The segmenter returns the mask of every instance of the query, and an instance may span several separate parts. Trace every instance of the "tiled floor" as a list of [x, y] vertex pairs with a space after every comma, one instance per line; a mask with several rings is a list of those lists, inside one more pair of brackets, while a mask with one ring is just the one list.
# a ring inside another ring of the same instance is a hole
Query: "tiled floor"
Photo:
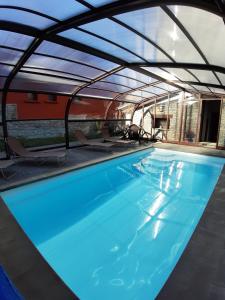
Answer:
[[201, 147], [180, 145], [176, 144], [162, 143], [159, 143], [155, 144], [155, 147], [164, 149], [168, 149], [170, 150], [186, 152], [199, 154], [206, 155], [214, 156], [225, 157], [225, 150], [218, 150], [213, 148]]

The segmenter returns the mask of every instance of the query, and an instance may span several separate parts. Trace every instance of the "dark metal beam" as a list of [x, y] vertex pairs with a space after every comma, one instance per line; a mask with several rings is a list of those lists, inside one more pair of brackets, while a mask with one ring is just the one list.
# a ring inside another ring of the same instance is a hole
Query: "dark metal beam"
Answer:
[[[162, 5], [186, 5], [201, 8], [224, 17], [223, 11], [222, 13], [213, 1], [208, 0], [202, 1], [192, 0], [186, 1], [164, 0], [129, 0], [125, 2], [121, 0], [109, 4], [92, 10], [74, 17], [68, 19], [60, 23], [50, 27], [43, 31], [38, 30], [30, 26], [27, 26], [11, 22], [7, 22], [1, 21], [0, 24], [1, 29], [13, 31], [19, 33], [26, 34], [30, 36], [35, 36], [34, 40], [28, 48], [23, 54], [7, 79], [3, 90], [2, 109], [2, 118], [4, 137], [7, 137], [6, 112], [6, 104], [7, 92], [13, 79], [27, 60], [34, 52], [43, 40], [49, 40], [60, 44], [64, 46], [68, 46], [96, 56], [101, 57], [120, 65], [125, 65], [126, 62], [106, 53], [76, 42], [73, 42], [67, 39], [54, 35], [60, 32], [73, 27], [78, 26], [107, 17], [111, 17], [118, 14], [142, 8], [152, 7]], [[166, 82], [171, 85], [170, 82], [150, 72], [147, 72], [139, 67], [132, 67], [132, 69], [136, 71], [152, 77], [158, 80]], [[172, 84], [174, 86], [180, 88], [178, 85]]]
[[45, 73], [46, 74], [34, 71], [31, 71], [20, 69], [20, 73], [32, 74], [42, 76], [55, 78], [59, 78], [65, 80], [77, 82], [90, 82], [90, 79], [89, 81], [85, 80], [77, 79], [73, 78], [60, 75]]
[[[28, 48], [23, 54], [19, 60], [10, 73], [6, 80], [3, 88], [2, 101], [1, 105], [2, 111], [2, 122], [3, 134], [5, 142], [8, 135], [6, 116], [6, 111], [7, 93], [8, 91], [11, 83], [13, 79], [16, 75], [23, 65], [27, 60], [36, 48], [40, 45], [41, 41], [39, 38], [35, 38], [31, 44]], [[7, 144], [5, 143], [6, 155], [8, 159], [10, 156], [9, 150]]]
[[109, 19], [116, 23], [125, 28], [134, 33], [141, 38], [150, 44], [165, 55], [168, 59], [174, 62], [176, 62], [175, 61], [172, 56], [171, 56], [163, 49], [156, 43], [152, 40], [143, 34], [133, 28], [121, 21], [113, 17], [112, 17]]
[[112, 85], [119, 87], [123, 87], [129, 89], [129, 91], [132, 90], [132, 87], [131, 87], [127, 85], [118, 83], [112, 82], [106, 80], [102, 80], [98, 82], [102, 83], [100, 82]]
[[153, 78], [157, 80], [168, 84], [169, 85], [173, 86], [180, 90], [184, 90], [186, 89], [182, 88], [178, 85], [177, 84], [163, 78], [162, 77], [155, 74], [140, 67], [136, 65], [131, 63], [132, 64], [128, 64], [129, 68], [137, 72], [141, 73], [145, 75]]
[[[177, 76], [176, 76], [167, 70], [162, 68], [161, 68], [163, 71], [169, 74], [174, 77], [178, 80], [177, 82], [182, 84], [183, 83], [185, 82]], [[196, 76], [192, 75], [193, 74], [192, 73], [185, 69], [185, 71], [186, 71], [191, 74], [197, 81], [198, 82], [200, 82], [198, 78]], [[191, 88], [192, 88], [196, 90], [197, 92], [197, 90], [194, 86], [193, 88], [190, 84]]]
[[34, 91], [26, 89], [20, 89], [22, 90], [14, 89], [10, 89], [9, 92], [22, 93], [30, 93], [32, 92], [38, 94], [52, 95], [63, 96], [67, 97], [71, 96], [71, 93], [63, 92], [52, 92], [40, 90], [34, 92]]
[[[115, 17], [109, 17], [110, 20], [122, 27], [132, 32], [151, 45], [163, 54], [171, 61], [175, 63], [176, 62], [173, 58], [172, 56], [171, 56], [162, 48], [156, 43], [148, 37], [143, 34], [125, 23], [121, 21]], [[90, 9], [92, 9], [95, 7], [84, 0], [79, 0], [80, 3], [84, 5]], [[188, 70], [185, 70], [189, 73], [198, 81], [200, 80], [193, 74]], [[182, 82], [183, 81], [178, 78], [176, 79], [178, 79]], [[110, 42], [112, 41], [108, 40], [106, 41]], [[102, 38], [100, 37], [96, 35], [97, 37]], [[120, 48], [120, 45], [116, 45], [119, 46]], [[170, 73], [167, 71], [166, 71], [166, 72]], [[127, 50], [126, 48], [125, 50]]]
[[[184, 34], [196, 50], [205, 62], [206, 64], [210, 64], [209, 63], [206, 57], [199, 46], [198, 45], [195, 41], [191, 35], [179, 20], [169, 8], [165, 6], [162, 6], [162, 8], [167, 15], [171, 18]], [[213, 70], [213, 73], [217, 80], [220, 84], [222, 87], [222, 83], [216, 73]]]
[[16, 65], [14, 64], [4, 62], [0, 62], [0, 65], [10, 66], [14, 67]]
[[69, 120], [70, 123], [85, 122], [94, 122], [98, 121], [102, 122], [109, 121], [118, 121], [116, 122], [121, 121], [129, 121], [132, 119], [110, 119], [104, 118], [106, 119], [81, 119]]
[[48, 120], [55, 121], [62, 120], [62, 121], [65, 119], [61, 118], [44, 118], [38, 119], [39, 118], [35, 119], [8, 119], [7, 121], [8, 123], [19, 122], [25, 122], [40, 121], [44, 121]]
[[0, 12], [1, 10], [2, 9], [15, 10], [13, 11], [17, 10], [29, 13], [29, 14], [33, 14], [37, 16], [38, 16], [51, 20], [57, 23], [61, 21], [57, 19], [48, 15], [31, 9], [18, 6], [4, 5], [0, 5]]
[[147, 60], [143, 57], [139, 55], [133, 51], [117, 43], [116, 43], [109, 39], [111, 38], [106, 38], [94, 33], [84, 29], [79, 28], [75, 28], [80, 31], [88, 34], [95, 37], [99, 38], [101, 40], [109, 43], [135, 56], [142, 60], [147, 62]]
[[48, 33], [52, 33], [56, 34], [60, 32], [64, 31], [73, 27], [81, 26], [82, 25], [105, 18], [110, 17], [127, 12], [133, 11], [139, 9], [154, 7], [157, 7], [161, 5], [182, 5], [194, 7], [203, 9], [223, 17], [224, 15], [218, 8], [213, 1], [205, 0], [206, 1], [200, 0], [150, 0], [152, 1], [146, 0], [128, 0], [126, 1], [122, 0], [117, 1], [89, 11], [79, 15], [66, 20], [62, 22], [60, 26], [53, 26], [49, 29]]
[[0, 21], [0, 26], [1, 30], [4, 30], [9, 31], [26, 35], [34, 37], [41, 37], [41, 35], [44, 39], [44, 32], [31, 26], [25, 25], [23, 24], [10, 21]]
[[225, 89], [225, 87], [223, 84], [222, 86], [217, 84], [209, 83], [196, 82], [190, 81], [186, 81], [183, 83], [187, 84], [200, 86], [209, 87], [221, 89]]
[[[109, 54], [96, 49], [91, 47], [65, 38], [57, 35], [55, 36], [46, 36], [45, 39], [52, 42], [68, 47], [75, 50], [79, 50], [85, 53], [87, 53], [107, 60], [115, 63], [119, 65], [125, 66], [135, 71], [151, 77], [161, 81], [177, 87], [177, 88], [181, 88], [180, 87], [170, 83], [169, 81], [159, 76], [142, 69], [136, 65], [131, 65], [125, 61], [121, 59]], [[25, 32], [29, 32], [30, 27], [28, 26], [24, 26], [27, 27]], [[20, 29], [21, 33], [24, 27], [20, 28], [20, 25], [17, 24]], [[13, 28], [9, 27], [10, 30], [13, 29], [12, 31], [16, 30], [13, 25]], [[7, 25], [11, 25], [11, 22], [6, 22], [9, 24]], [[30, 36], [31, 35], [35, 32], [30, 32]], [[40, 37], [40, 30], [38, 34]], [[43, 39], [37, 38], [41, 41]], [[0, 25], [1, 27], [1, 23], [0, 21]], [[35, 50], [33, 50], [32, 54]]]
[[125, 61], [119, 58], [102, 51], [97, 49], [78, 42], [62, 37], [58, 35], [54, 35], [56, 36], [50, 36], [45, 39], [47, 40], [56, 43], [60, 44], [60, 45], [64, 46], [77, 50], [93, 55], [115, 63], [115, 64], [122, 65], [126, 63]]
[[[141, 90], [150, 86], [154, 86], [152, 85], [160, 82], [155, 82], [157, 83], [153, 82], [155, 83], [146, 84], [140, 87], [131, 89], [132, 90], [122, 93], [121, 93], [114, 98], [113, 100], [118, 100], [121, 96], [128, 95], [132, 92], [137, 91], [143, 91]], [[153, 93], [147, 92], [148, 93], [152, 95], [153, 97], [158, 95]]]
[[[91, 78], [89, 77], [84, 76], [77, 74], [69, 72], [57, 70], [49, 68], [37, 67], [36, 65], [35, 67], [24, 65], [21, 69], [21, 71], [32, 70], [38, 70], [46, 72], [47, 73], [40, 72], [40, 75], [46, 75], [50, 74], [47, 72], [53, 72], [64, 75], [63, 74], [76, 77], [81, 80], [82, 78], [86, 81], [91, 81]], [[76, 78], [71, 77], [67, 77], [67, 79], [72, 79], [76, 80]]]
[[191, 63], [179, 63], [161, 62], [156, 62], [142, 63], [136, 62], [138, 63], [131, 63], [130, 66], [147, 67], [166, 68], [173, 68], [192, 69], [210, 71], [220, 72], [221, 73], [225, 74], [225, 67], [214, 65], [207, 64]]
[[77, 94], [85, 88], [92, 84], [109, 76], [123, 69], [125, 67], [119, 66], [110, 71], [105, 73], [106, 74], [101, 75], [90, 82], [83, 85], [74, 91], [70, 98], [68, 99], [65, 111], [65, 119], [64, 117], [65, 123], [65, 137], [66, 147], [68, 150], [69, 146], [69, 130], [68, 121], [70, 108], [73, 101]]
[[51, 58], [56, 59], [63, 61], [74, 63], [88, 67], [104, 72], [107, 71], [103, 69], [87, 63], [82, 62], [72, 59], [62, 57], [54, 55], [48, 54], [37, 52], [33, 53], [35, 55]]
[[223, 20], [225, 24], [225, 1], [223, 0], [215, 0], [215, 2], [220, 12], [224, 15]]
[[0, 44], [0, 49], [4, 49], [16, 51], [21, 52], [22, 52], [23, 54], [24, 50], [13, 47], [8, 46]]

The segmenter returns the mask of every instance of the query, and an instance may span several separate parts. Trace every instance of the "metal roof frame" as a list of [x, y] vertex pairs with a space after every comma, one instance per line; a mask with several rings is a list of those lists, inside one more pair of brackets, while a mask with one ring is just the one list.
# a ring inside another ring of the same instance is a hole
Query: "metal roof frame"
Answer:
[[[220, 72], [225, 74], [225, 68], [218, 66], [210, 65], [200, 48], [185, 28], [166, 5], [184, 5], [202, 9], [217, 15], [225, 19], [225, 9], [223, 0], [180, 0], [129, 0], [125, 2], [121, 0], [96, 8], [89, 4], [83, 0], [76, 0], [90, 9], [88, 11], [62, 21], [45, 14], [26, 8], [16, 6], [4, 5], [0, 5], [0, 9], [4, 8], [22, 11], [37, 15], [58, 23], [43, 30], [40, 30], [30, 26], [7, 21], [0, 21], [0, 28], [5, 30], [23, 34], [34, 37], [34, 39], [26, 50], [23, 50], [12, 47], [1, 45], [0, 48], [19, 51], [23, 54], [15, 65], [11, 64], [5, 64], [14, 67], [6, 79], [3, 89], [2, 104], [2, 121], [4, 138], [8, 135], [7, 131], [6, 108], [7, 94], [10, 89], [11, 84], [18, 72], [30, 73], [42, 75], [44, 73], [26, 71], [20, 69], [27, 68], [25, 64], [32, 54], [39, 55], [44, 55], [35, 51], [41, 44], [45, 40], [99, 57], [115, 63], [120, 66], [112, 70], [108, 71], [92, 80], [86, 82], [73, 93], [68, 101], [64, 119], [68, 119], [69, 108], [73, 98], [84, 88], [96, 82], [101, 80], [125, 67], [175, 87], [181, 90], [186, 90], [177, 84], [146, 70], [142, 69], [143, 66], [156, 66], [160, 68], [166, 67], [169, 68], [177, 68], [181, 67], [186, 70], [195, 77], [188, 69], [195, 69], [212, 71], [220, 84], [215, 84], [198, 82], [186, 81], [180, 81], [186, 84], [220, 88], [225, 88], [215, 72]], [[108, 18], [138, 35], [153, 46], [160, 51], [170, 59], [172, 63], [150, 63], [140, 56], [129, 49], [93, 33], [87, 32], [90, 34], [111, 43], [140, 58], [143, 60], [143, 64], [137, 63], [129, 63], [112, 55], [83, 44], [61, 37], [56, 34], [71, 28], [75, 28], [85, 32], [85, 30], [77, 27], [91, 22], [103, 19]], [[197, 64], [186, 64], [176, 63], [174, 59], [163, 49], [149, 38], [114, 17], [115, 15], [136, 10], [151, 7], [160, 7], [175, 23], [185, 35], [204, 60], [207, 65]], [[46, 76], [71, 80], [80, 81], [75, 79], [61, 75], [45, 74]], [[51, 69], [47, 70], [74, 76], [80, 75]], [[73, 62], [95, 68], [95, 67], [76, 61]], [[112, 101], [117, 100], [119, 95], [125, 93], [119, 93]], [[55, 57], [50, 55], [45, 55], [49, 57]], [[128, 93], [134, 90], [131, 88]], [[56, 58], [62, 60], [64, 58]]]

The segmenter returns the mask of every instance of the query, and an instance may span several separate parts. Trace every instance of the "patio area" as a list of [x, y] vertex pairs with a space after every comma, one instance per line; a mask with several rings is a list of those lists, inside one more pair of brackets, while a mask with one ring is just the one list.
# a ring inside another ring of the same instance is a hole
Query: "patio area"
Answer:
[[[46, 160], [45, 159], [45, 163], [41, 163], [36, 160], [26, 160], [19, 158], [15, 160], [15, 164], [10, 167], [5, 173], [10, 177], [7, 179], [2, 178], [4, 177], [0, 177], [0, 191], [18, 186], [24, 184], [47, 178], [73, 170], [77, 169], [103, 161], [107, 160], [131, 153], [137, 151], [143, 150], [153, 146], [151, 143], [144, 145], [138, 145], [129, 147], [119, 146], [113, 146], [110, 152], [98, 149], [94, 149], [94, 150], [87, 146], [81, 147], [65, 150], [67, 154], [66, 160], [59, 164], [54, 159]], [[59, 150], [54, 150], [49, 150], [50, 152]]]
[[[159, 142], [155, 143], [147, 143], [144, 145], [138, 145], [138, 143], [134, 146], [127, 147], [121, 146], [112, 146], [112, 152], [107, 152], [103, 150], [95, 149], [94, 150], [87, 146], [74, 148], [66, 150], [67, 156], [66, 160], [59, 164], [54, 160], [46, 160], [44, 164], [33, 160], [15, 159], [15, 164], [10, 167], [6, 172], [9, 177], [8, 179], [0, 178], [0, 191], [19, 186], [31, 182], [51, 177], [84, 167], [115, 158], [135, 152], [150, 148], [152, 147], [190, 153], [205, 155], [220, 157], [225, 157], [225, 151], [221, 150], [192, 146], [188, 146], [166, 143]], [[56, 151], [59, 149], [48, 150], [49, 152]]]

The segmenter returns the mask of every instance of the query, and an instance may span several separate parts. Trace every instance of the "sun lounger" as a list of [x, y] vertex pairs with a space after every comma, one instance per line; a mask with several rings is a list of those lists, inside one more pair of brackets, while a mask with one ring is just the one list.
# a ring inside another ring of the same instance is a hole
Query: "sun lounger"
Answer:
[[77, 140], [84, 146], [90, 146], [96, 148], [98, 148], [104, 150], [104, 149], [106, 150], [108, 149], [109, 151], [111, 147], [114, 146], [114, 143], [108, 143], [92, 141], [88, 139], [87, 138], [81, 130], [75, 130], [74, 134]]
[[62, 159], [63, 161], [66, 157], [66, 152], [64, 151], [51, 151], [53, 152], [46, 151], [42, 151], [32, 152], [26, 149], [20, 142], [20, 141], [15, 138], [11, 137], [8, 137], [7, 139], [7, 143], [10, 149], [14, 155], [28, 159], [43, 159], [41, 160], [48, 159], [52, 159], [50, 158], [56, 159], [59, 163]]
[[11, 160], [0, 160], [0, 171], [2, 175], [2, 176], [4, 179], [8, 179], [15, 175], [15, 173], [12, 174], [8, 176], [6, 175], [5, 170], [6, 169], [15, 163]]
[[139, 143], [144, 142], [152, 142], [154, 140], [151, 134], [147, 132], [142, 128], [144, 127], [140, 127], [135, 124], [131, 124], [133, 125], [130, 125], [126, 132], [126, 134], [129, 139], [139, 141]]
[[102, 135], [104, 139], [104, 141], [108, 142], [112, 142], [118, 145], [125, 146], [131, 146], [136, 144], [136, 141], [130, 140], [125, 140], [116, 136], [110, 136], [108, 128], [104, 127], [103, 129], [102, 127]]

